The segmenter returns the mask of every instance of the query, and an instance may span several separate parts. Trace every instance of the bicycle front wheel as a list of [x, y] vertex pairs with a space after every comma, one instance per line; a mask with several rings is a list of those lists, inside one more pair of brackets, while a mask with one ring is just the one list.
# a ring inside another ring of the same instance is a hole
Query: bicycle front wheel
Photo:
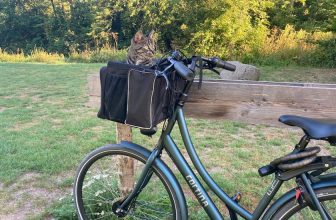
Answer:
[[[279, 220], [314, 220], [321, 219], [320, 215], [318, 211], [314, 211], [308, 206], [305, 201], [301, 206], [294, 197], [285, 204], [273, 215], [272, 219]], [[326, 188], [322, 188], [315, 191], [316, 194], [322, 206], [326, 211], [329, 216], [333, 219], [336, 219], [336, 187], [330, 187]]]
[[[134, 150], [117, 145], [108, 145], [100, 148], [94, 151], [85, 158], [78, 169], [74, 187], [74, 194], [76, 207], [79, 219], [119, 219], [114, 213], [114, 209], [113, 205], [123, 200], [128, 193], [125, 193], [125, 188], [123, 184], [122, 175], [119, 164], [122, 161], [133, 159], [132, 169], [132, 174], [128, 173], [129, 177], [126, 177], [129, 185], [129, 181], [136, 183], [147, 159], [144, 155]], [[153, 174], [147, 185], [139, 195], [128, 211], [124, 219], [180, 219], [178, 205], [174, 202], [178, 199], [173, 188], [165, 175], [161, 170], [153, 165]]]

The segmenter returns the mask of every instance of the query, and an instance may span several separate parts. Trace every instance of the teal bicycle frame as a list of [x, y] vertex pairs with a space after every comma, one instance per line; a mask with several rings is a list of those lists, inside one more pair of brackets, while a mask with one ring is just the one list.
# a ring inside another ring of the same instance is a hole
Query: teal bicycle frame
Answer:
[[266, 194], [260, 202], [255, 212], [252, 214], [242, 207], [219, 187], [206, 170], [198, 156], [193, 145], [187, 126], [182, 107], [178, 106], [174, 115], [163, 134], [163, 146], [159, 146], [157, 148], [164, 147], [185, 179], [189, 186], [208, 215], [212, 219], [221, 219], [223, 218], [219, 211], [193, 171], [188, 164], [171, 137], [170, 133], [174, 126], [174, 121], [177, 121], [185, 147], [196, 169], [203, 180], [216, 195], [230, 208], [245, 219], [258, 219], [266, 208], [282, 184], [282, 180], [274, 179]]

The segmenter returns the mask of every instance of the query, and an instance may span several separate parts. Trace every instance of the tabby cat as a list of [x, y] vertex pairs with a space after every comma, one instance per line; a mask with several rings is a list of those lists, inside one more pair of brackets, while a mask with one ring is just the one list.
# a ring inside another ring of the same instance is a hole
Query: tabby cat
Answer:
[[[137, 32], [131, 41], [131, 45], [130, 45], [127, 57], [127, 63], [130, 64], [149, 66], [153, 66], [156, 62], [154, 58], [155, 57], [156, 47], [156, 39], [154, 31], [153, 30], [147, 35], [142, 35], [144, 34], [140, 31]], [[140, 132], [145, 135], [150, 136], [150, 137], [156, 133], [157, 129], [156, 125], [155, 127], [148, 129], [140, 129]]]
[[148, 35], [144, 35], [141, 31], [138, 31], [133, 38], [132, 38], [127, 57], [127, 63], [130, 64], [140, 65], [151, 66], [155, 64], [155, 60], [154, 57], [156, 50], [156, 43], [155, 32], [152, 30]]

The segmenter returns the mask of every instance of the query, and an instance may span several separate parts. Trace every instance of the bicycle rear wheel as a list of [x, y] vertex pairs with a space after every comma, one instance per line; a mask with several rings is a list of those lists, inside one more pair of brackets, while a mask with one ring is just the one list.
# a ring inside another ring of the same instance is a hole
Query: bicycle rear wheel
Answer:
[[[314, 211], [308, 206], [306, 202], [301, 205], [297, 202], [295, 198], [292, 198], [277, 211], [272, 217], [272, 219], [281, 220], [312, 220], [321, 219], [320, 215], [318, 211]], [[329, 188], [324, 188], [316, 190], [315, 192], [322, 206], [327, 212], [332, 219], [336, 219], [336, 187], [327, 187]]]
[[[137, 151], [117, 145], [110, 145], [99, 148], [88, 155], [83, 161], [78, 169], [74, 186], [74, 194], [76, 207], [79, 219], [118, 219], [113, 210], [113, 204], [124, 199], [125, 193], [121, 190], [123, 187], [120, 180], [120, 172], [118, 164], [122, 156], [124, 161], [127, 157], [133, 159], [134, 163], [134, 175], [135, 183], [142, 171], [147, 158]], [[130, 209], [125, 219], [180, 219], [178, 205], [174, 202], [178, 199], [173, 188], [164, 173], [157, 167], [153, 166], [154, 173], [147, 185], [140, 194]]]

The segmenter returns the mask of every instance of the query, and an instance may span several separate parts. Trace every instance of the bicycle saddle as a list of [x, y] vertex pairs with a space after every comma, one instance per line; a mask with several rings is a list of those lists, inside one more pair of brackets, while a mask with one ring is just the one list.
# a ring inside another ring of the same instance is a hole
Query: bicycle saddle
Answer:
[[279, 121], [285, 124], [292, 126], [296, 126], [302, 128], [304, 131], [310, 138], [315, 139], [320, 139], [327, 140], [332, 142], [336, 141], [336, 120], [316, 119], [308, 118], [299, 116], [289, 115], [284, 115], [279, 118]]

